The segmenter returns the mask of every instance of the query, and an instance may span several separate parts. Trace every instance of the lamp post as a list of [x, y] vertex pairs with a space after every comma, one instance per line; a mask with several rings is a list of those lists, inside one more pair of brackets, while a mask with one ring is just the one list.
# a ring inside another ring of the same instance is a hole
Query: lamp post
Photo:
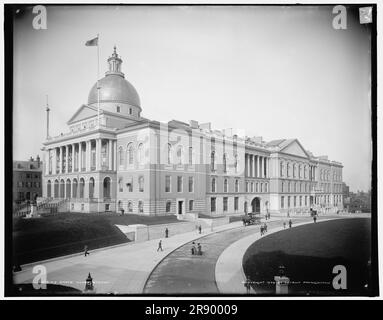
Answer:
[[85, 288], [84, 292], [92, 292], [94, 291], [94, 287], [93, 280], [90, 273], [89, 273], [87, 278], [86, 281]]
[[279, 269], [278, 274], [279, 272], [279, 275], [274, 277], [275, 283], [276, 281], [276, 294], [288, 294], [288, 287], [290, 279], [289, 278], [285, 276], [285, 269], [286, 269], [284, 265], [280, 265], [278, 269]]

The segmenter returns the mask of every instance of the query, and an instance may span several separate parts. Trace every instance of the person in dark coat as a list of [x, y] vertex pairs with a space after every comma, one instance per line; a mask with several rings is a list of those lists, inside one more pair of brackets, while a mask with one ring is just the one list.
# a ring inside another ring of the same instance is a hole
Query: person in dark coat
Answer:
[[160, 240], [158, 244], [158, 246], [157, 253], [159, 250], [163, 251], [162, 244], [162, 240]]
[[198, 255], [202, 255], [202, 248], [200, 243], [199, 242], [197, 246], [198, 250]]
[[317, 217], [315, 214], [313, 218], [314, 222], [315, 223], [316, 223]]
[[202, 229], [201, 225], [199, 225], [198, 230], [199, 230], [199, 234], [201, 234]]
[[88, 247], [86, 244], [84, 247], [84, 256], [86, 257], [88, 254], [89, 256]]
[[167, 227], [165, 230], [165, 238], [168, 238], [169, 231]]
[[289, 223], [289, 228], [293, 227], [292, 226], [292, 220], [290, 218]]
[[195, 242], [192, 242], [192, 246], [191, 251], [192, 255], [193, 255], [197, 254], [195, 244]]

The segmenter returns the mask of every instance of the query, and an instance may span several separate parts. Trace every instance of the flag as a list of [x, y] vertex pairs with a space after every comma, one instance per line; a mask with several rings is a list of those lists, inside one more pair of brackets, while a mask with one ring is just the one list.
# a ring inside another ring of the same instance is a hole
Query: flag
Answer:
[[84, 44], [87, 46], [98, 46], [98, 37], [95, 38], [90, 40], [89, 40]]

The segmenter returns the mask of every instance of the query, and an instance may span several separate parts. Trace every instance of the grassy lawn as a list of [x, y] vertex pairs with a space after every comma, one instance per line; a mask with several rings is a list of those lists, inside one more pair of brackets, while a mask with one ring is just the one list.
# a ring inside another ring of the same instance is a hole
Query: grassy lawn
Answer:
[[166, 216], [150, 217], [130, 214], [122, 216], [115, 214], [96, 214], [74, 213], [63, 213], [56, 215], [33, 219], [23, 219], [19, 218], [14, 220], [13, 233], [15, 263], [22, 264], [74, 253], [83, 251], [85, 245], [88, 245], [89, 250], [124, 243], [128, 241], [124, 234], [122, 234], [118, 228], [113, 225], [118, 224], [124, 225], [133, 224], [144, 224], [148, 225], [179, 222], [175, 216]]
[[[304, 295], [368, 295], [368, 291], [364, 286], [369, 280], [367, 264], [371, 254], [370, 244], [371, 240], [370, 227], [371, 220], [366, 218], [356, 218], [352, 219], [342, 219], [297, 227], [272, 234], [254, 243], [247, 251], [243, 258], [244, 271], [254, 283], [254, 289], [259, 294], [275, 294], [275, 284], [267, 283], [274, 280], [274, 276], [278, 274], [278, 267], [281, 265], [285, 266], [286, 274], [294, 284], [289, 284], [289, 294]], [[347, 290], [335, 290], [332, 285], [332, 281], [335, 276], [332, 272], [334, 265], [345, 265], [347, 272]]]

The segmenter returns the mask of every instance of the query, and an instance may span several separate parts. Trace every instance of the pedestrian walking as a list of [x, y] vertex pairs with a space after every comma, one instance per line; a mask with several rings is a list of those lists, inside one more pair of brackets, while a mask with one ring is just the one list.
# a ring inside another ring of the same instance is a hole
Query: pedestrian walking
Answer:
[[195, 244], [193, 241], [191, 249], [191, 254], [194, 255], [196, 254], [196, 251]]
[[88, 247], [86, 244], [84, 247], [84, 256], [86, 257], [88, 254], [89, 256]]
[[165, 230], [165, 238], [168, 238], [169, 231], [167, 227]]
[[263, 225], [261, 225], [260, 228], [260, 233], [262, 237], [264, 230], [264, 229]]
[[264, 227], [265, 232], [267, 232], [267, 224], [265, 222]]
[[293, 227], [292, 226], [292, 220], [290, 218], [289, 223], [289, 228]]
[[202, 229], [201, 225], [199, 225], [198, 230], [199, 230], [199, 234], [201, 234]]
[[160, 240], [158, 244], [158, 246], [157, 253], [159, 250], [163, 251], [162, 244], [162, 240]]
[[198, 255], [202, 255], [202, 248], [200, 243], [199, 242], [197, 246], [198, 250], [198, 254], [197, 252]]
[[283, 224], [284, 230], [286, 227], [286, 222], [284, 220]]

